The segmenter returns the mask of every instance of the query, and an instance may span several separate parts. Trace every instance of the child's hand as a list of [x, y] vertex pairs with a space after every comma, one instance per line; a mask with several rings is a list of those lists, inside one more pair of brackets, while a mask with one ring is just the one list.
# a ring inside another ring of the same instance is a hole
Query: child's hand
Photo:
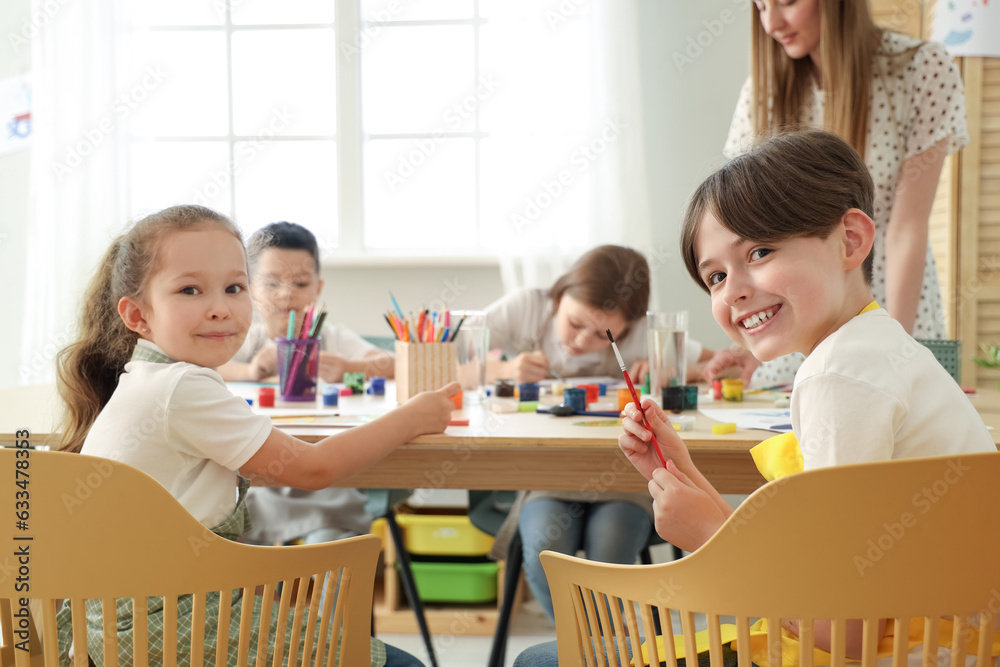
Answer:
[[321, 352], [319, 357], [318, 374], [323, 381], [329, 383], [341, 382], [347, 367], [347, 360], [333, 353]]
[[549, 371], [549, 361], [543, 352], [539, 351], [522, 353], [516, 356], [510, 363], [513, 370], [513, 375], [518, 381], [523, 383], [530, 382], [537, 382], [548, 377]]
[[251, 381], [260, 381], [277, 375], [277, 351], [275, 345], [265, 345], [250, 362], [249, 369], [249, 373]]
[[443, 432], [448, 425], [455, 405], [449, 398], [461, 392], [461, 383], [453, 382], [437, 390], [422, 392], [409, 399], [398, 409], [407, 412], [407, 424], [411, 430], [407, 441], [420, 435]]
[[619, 446], [637, 470], [648, 480], [652, 479], [653, 471], [663, 467], [651, 442], [654, 433], [665, 460], [673, 460], [682, 466], [690, 464], [690, 456], [684, 443], [674, 430], [666, 415], [658, 405], [647, 397], [641, 401], [650, 430], [642, 425], [642, 417], [634, 403], [628, 403], [622, 411], [624, 433], [619, 438]]
[[667, 461], [667, 468], [660, 467], [654, 471], [648, 486], [653, 502], [655, 529], [663, 539], [687, 551], [694, 551], [705, 543], [720, 528], [727, 518], [715, 500], [690, 480], [671, 459]]
[[733, 345], [727, 348], [717, 351], [705, 364], [702, 370], [702, 376], [709, 384], [718, 378], [723, 377], [728, 369], [735, 368], [739, 370], [741, 378], [745, 387], [749, 387], [754, 371], [760, 366], [760, 362], [746, 349], [737, 345]]

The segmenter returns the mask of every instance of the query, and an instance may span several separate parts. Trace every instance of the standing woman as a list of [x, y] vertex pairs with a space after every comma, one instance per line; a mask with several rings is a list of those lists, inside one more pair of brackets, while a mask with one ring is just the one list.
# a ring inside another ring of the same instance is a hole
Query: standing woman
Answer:
[[[872, 21], [866, 0], [756, 0], [753, 6], [751, 74], [742, 89], [724, 151], [729, 159], [745, 152], [757, 138], [780, 131], [806, 127], [821, 127], [841, 135], [863, 156], [876, 185], [873, 296], [915, 338], [940, 339], [945, 337], [943, 309], [935, 262], [928, 242], [929, 216], [945, 157], [968, 144], [962, 83], [955, 62], [942, 46], [878, 28]], [[754, 375], [754, 385], [790, 382], [802, 359], [797, 354], [764, 364]], [[758, 363], [743, 349], [720, 352], [705, 368], [706, 378], [735, 363], [744, 367], [744, 378]]]

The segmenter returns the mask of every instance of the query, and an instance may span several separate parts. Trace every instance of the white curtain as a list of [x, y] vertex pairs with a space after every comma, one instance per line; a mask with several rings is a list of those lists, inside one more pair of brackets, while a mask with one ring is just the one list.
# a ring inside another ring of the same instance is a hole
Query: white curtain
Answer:
[[[652, 236], [647, 175], [639, 45], [639, 0], [591, 0], [588, 4], [590, 16], [591, 60], [591, 138], [603, 142], [600, 155], [589, 167], [591, 225], [589, 231], [590, 246], [608, 243], [628, 245], [644, 253], [652, 246]], [[568, 255], [564, 249], [524, 247], [501, 260], [501, 276], [504, 290], [547, 286], [568, 269], [579, 253]]]
[[73, 339], [83, 291], [113, 233], [124, 226], [124, 214], [119, 134], [124, 132], [117, 73], [121, 18], [119, 0], [77, 0], [57, 5], [47, 0], [31, 0], [31, 15], [49, 16], [54, 5], [59, 9], [32, 40], [34, 98], [33, 129], [28, 217], [24, 320], [20, 381], [25, 384], [53, 381], [55, 353]]

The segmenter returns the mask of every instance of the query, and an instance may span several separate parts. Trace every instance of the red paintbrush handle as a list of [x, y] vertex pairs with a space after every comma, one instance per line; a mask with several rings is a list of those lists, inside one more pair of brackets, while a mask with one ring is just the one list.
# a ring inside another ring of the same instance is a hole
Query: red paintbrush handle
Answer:
[[666, 462], [655, 436], [650, 429], [646, 420], [643, 408], [641, 406], [639, 398], [635, 390], [627, 371], [623, 370], [623, 375], [625, 379], [636, 407], [642, 416], [642, 420], [643, 426], [650, 430], [651, 434], [651, 442], [659, 459], [664, 468], [666, 468]]

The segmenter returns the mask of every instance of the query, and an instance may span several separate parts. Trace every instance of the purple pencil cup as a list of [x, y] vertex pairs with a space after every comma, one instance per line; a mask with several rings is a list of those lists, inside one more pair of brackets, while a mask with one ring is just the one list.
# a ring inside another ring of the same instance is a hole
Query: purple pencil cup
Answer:
[[298, 339], [276, 338], [280, 401], [289, 402], [304, 402], [316, 400], [320, 343], [320, 339]]

